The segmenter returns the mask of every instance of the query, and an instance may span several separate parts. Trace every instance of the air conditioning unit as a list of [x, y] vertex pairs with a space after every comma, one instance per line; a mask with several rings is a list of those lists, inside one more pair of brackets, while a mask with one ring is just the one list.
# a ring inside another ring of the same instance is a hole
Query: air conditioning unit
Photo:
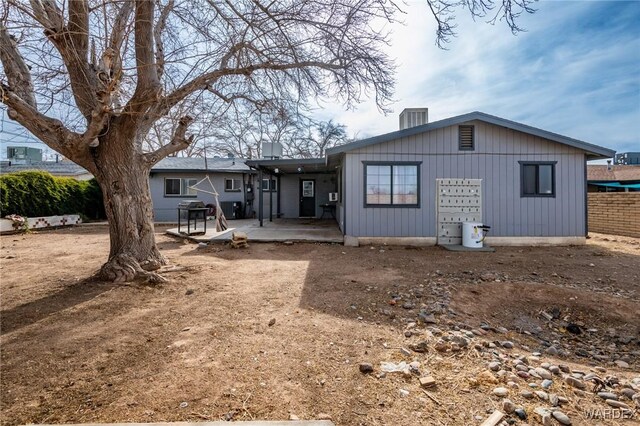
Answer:
[[333, 192], [329, 193], [329, 201], [332, 202], [337, 202], [338, 200], [338, 193], [336, 192]]

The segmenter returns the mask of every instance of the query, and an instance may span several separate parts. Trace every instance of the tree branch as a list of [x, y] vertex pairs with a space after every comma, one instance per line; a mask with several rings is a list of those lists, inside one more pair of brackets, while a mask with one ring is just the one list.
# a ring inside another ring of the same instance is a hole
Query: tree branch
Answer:
[[89, 35], [89, 8], [86, 0], [69, 0], [69, 10], [68, 35], [70, 44], [74, 47], [78, 60], [81, 60], [86, 63], [88, 59]]
[[9, 86], [13, 88], [14, 93], [22, 99], [27, 104], [36, 110], [37, 107], [32, 80], [30, 71], [18, 49], [15, 41], [8, 33], [5, 26], [0, 23], [0, 57]]
[[0, 100], [10, 108], [8, 114], [9, 118], [18, 122], [46, 144], [52, 148], [79, 163], [83, 163], [80, 143], [83, 139], [83, 135], [73, 132], [65, 127], [60, 121], [49, 117], [39, 112], [35, 107], [31, 105], [11, 90], [7, 85], [0, 83]]
[[180, 120], [172, 138], [171, 142], [150, 153], [144, 154], [144, 157], [149, 165], [151, 166], [155, 164], [163, 158], [187, 148], [192, 143], [194, 139], [193, 135], [186, 137], [186, 131], [189, 125], [193, 122], [193, 118], [189, 116], [183, 116]]
[[160, 92], [161, 88], [155, 61], [154, 46], [154, 34], [153, 30], [154, 10], [155, 2], [150, 0], [136, 0], [135, 7], [135, 26], [134, 28], [137, 82], [134, 93], [125, 107], [124, 112], [135, 116], [131, 117], [134, 121], [140, 119], [134, 115], [145, 113], [149, 106], [156, 102]]
[[250, 76], [253, 72], [260, 70], [268, 70], [279, 71], [314, 67], [329, 71], [338, 71], [345, 68], [339, 59], [337, 59], [331, 63], [326, 63], [318, 61], [305, 61], [294, 63], [277, 64], [272, 62], [267, 62], [236, 68], [222, 68], [212, 72], [203, 74], [180, 87], [161, 99], [158, 104], [159, 105], [158, 114], [163, 115], [167, 112], [174, 106], [195, 91], [207, 89], [211, 83], [212, 84], [223, 76], [238, 75]]
[[164, 65], [165, 61], [164, 54], [164, 49], [162, 39], [162, 32], [164, 31], [169, 14], [174, 6], [174, 0], [169, 0], [169, 1], [162, 10], [158, 22], [155, 27], [154, 32], [154, 36], [156, 51], [155, 50], [156, 63], [158, 78], [161, 78], [164, 72]]

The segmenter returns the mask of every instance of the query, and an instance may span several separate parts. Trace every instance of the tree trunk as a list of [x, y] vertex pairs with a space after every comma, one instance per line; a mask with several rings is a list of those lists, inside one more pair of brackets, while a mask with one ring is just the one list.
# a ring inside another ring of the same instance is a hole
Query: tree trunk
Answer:
[[[149, 167], [140, 154], [128, 152], [124, 149], [115, 149], [112, 145], [110, 149], [97, 150], [96, 154], [102, 157], [98, 163], [104, 166], [97, 169], [96, 178], [102, 190], [106, 214], [109, 223], [110, 239], [110, 252], [108, 261], [102, 266], [99, 275], [107, 281], [124, 282], [142, 278], [151, 282], [165, 282], [164, 278], [154, 272], [167, 262], [158, 249], [155, 242], [151, 195], [149, 185]], [[124, 147], [131, 144], [119, 144]]]

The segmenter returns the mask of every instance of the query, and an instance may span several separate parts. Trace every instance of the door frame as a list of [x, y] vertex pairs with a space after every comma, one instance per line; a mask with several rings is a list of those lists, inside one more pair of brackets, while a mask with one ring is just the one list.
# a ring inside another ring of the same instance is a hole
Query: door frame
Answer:
[[[316, 218], [316, 213], [317, 207], [316, 209], [317, 192], [316, 179], [312, 178], [300, 178], [298, 187], [299, 191], [299, 216], [297, 217], [304, 218]], [[302, 187], [304, 181], [313, 181], [313, 214], [310, 216], [302, 216], [302, 204], [303, 200]]]

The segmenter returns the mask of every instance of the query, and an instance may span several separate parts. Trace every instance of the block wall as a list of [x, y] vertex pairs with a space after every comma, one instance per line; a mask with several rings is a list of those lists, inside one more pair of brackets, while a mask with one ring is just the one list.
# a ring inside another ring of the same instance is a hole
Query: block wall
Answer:
[[598, 193], [588, 193], [588, 228], [590, 232], [594, 232], [625, 236], [640, 237], [640, 192], [612, 192], [608, 193], [604, 192]]

